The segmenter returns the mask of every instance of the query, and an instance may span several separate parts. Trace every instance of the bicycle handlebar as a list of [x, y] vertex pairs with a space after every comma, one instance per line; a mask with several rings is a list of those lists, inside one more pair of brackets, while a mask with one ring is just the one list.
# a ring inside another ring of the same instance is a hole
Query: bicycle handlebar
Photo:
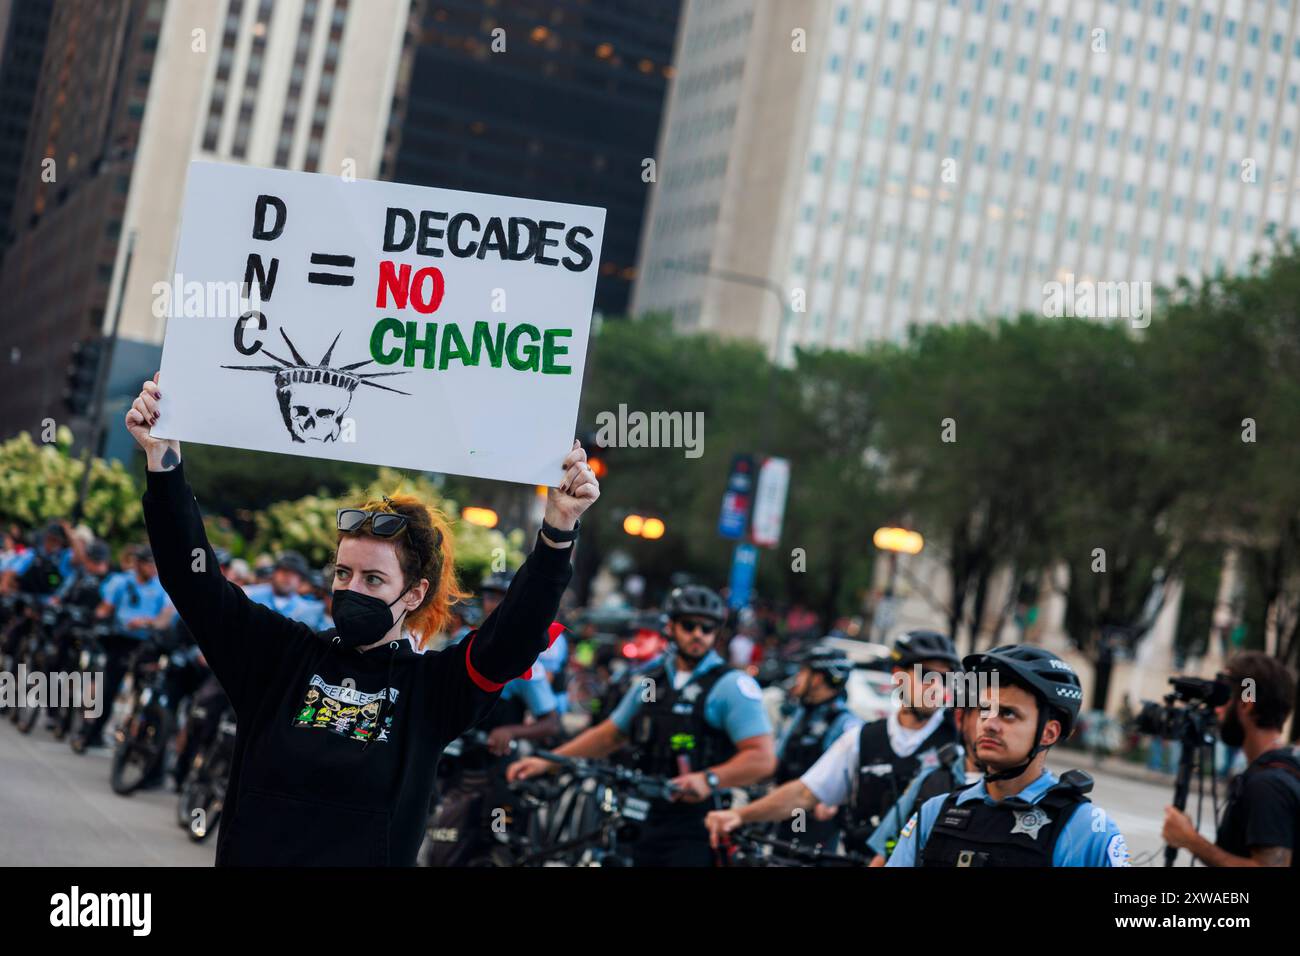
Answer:
[[534, 755], [550, 762], [556, 763], [581, 777], [597, 779], [620, 788], [632, 790], [639, 796], [663, 800], [671, 800], [682, 792], [682, 788], [666, 778], [649, 776], [637, 770], [587, 758], [575, 758], [562, 755], [546, 750], [539, 750]]
[[820, 865], [855, 867], [868, 867], [872, 859], [849, 850], [842, 854], [833, 852], [820, 845], [804, 846], [797, 843], [755, 834], [744, 833], [738, 830], [726, 835], [731, 842], [743, 848], [747, 843], [750, 848], [764, 846], [769, 847], [797, 861]]

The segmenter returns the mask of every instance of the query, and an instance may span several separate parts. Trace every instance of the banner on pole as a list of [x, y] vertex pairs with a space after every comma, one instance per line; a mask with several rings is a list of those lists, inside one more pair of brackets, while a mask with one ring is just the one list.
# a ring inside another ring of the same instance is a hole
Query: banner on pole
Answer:
[[727, 539], [738, 540], [744, 537], [747, 530], [753, 495], [754, 481], [754, 463], [752, 457], [746, 454], [737, 454], [733, 458], [726, 486], [724, 490], [718, 524], [718, 532], [720, 536]]
[[775, 547], [779, 542], [788, 492], [790, 469], [788, 460], [777, 457], [770, 457], [765, 459], [759, 470], [752, 517], [751, 538], [754, 543], [766, 547]]

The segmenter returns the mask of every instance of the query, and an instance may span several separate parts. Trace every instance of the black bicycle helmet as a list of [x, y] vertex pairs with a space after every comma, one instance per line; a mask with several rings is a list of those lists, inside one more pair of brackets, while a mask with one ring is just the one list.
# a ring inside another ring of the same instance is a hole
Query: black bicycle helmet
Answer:
[[831, 687], [838, 689], [845, 685], [853, 669], [853, 662], [841, 651], [831, 647], [812, 648], [796, 661], [802, 666], [822, 675]]
[[311, 569], [305, 558], [299, 552], [292, 550], [286, 550], [277, 556], [274, 566], [274, 570], [287, 570], [305, 579], [309, 577]]
[[894, 666], [908, 667], [914, 664], [929, 660], [939, 660], [947, 662], [956, 670], [962, 668], [962, 661], [950, 639], [937, 631], [916, 629], [904, 633], [895, 640], [890, 659]]
[[64, 528], [60, 522], [55, 520], [50, 520], [44, 527], [41, 532], [42, 538], [47, 537], [53, 537], [58, 539], [62, 544], [66, 546], [68, 542], [67, 534]]
[[483, 578], [479, 589], [483, 592], [494, 592], [502, 594], [507, 592], [515, 574], [509, 570], [504, 572], [491, 572]]
[[1040, 705], [1034, 744], [1025, 762], [1017, 768], [993, 775], [985, 775], [988, 780], [1010, 779], [1020, 774], [1040, 751], [1046, 748], [1038, 742], [1048, 720], [1057, 719], [1061, 724], [1061, 734], [1058, 742], [1066, 740], [1073, 732], [1082, 703], [1082, 687], [1077, 674], [1069, 664], [1048, 650], [1035, 645], [1000, 645], [987, 652], [967, 656], [963, 662], [967, 669], [976, 672], [996, 672], [1007, 677], [1010, 682], [1033, 693]]
[[672, 589], [665, 602], [664, 610], [670, 619], [688, 616], [696, 616], [711, 619], [720, 623], [726, 620], [727, 614], [726, 604], [718, 594], [709, 588], [699, 585], [686, 585]]

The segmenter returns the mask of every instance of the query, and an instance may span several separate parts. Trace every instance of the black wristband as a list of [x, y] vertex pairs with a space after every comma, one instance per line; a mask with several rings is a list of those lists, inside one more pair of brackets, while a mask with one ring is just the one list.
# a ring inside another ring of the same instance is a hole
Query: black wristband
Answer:
[[576, 521], [573, 529], [568, 531], [561, 530], [552, 526], [543, 519], [540, 532], [550, 540], [557, 543], [572, 542], [578, 538], [581, 525], [581, 521]]

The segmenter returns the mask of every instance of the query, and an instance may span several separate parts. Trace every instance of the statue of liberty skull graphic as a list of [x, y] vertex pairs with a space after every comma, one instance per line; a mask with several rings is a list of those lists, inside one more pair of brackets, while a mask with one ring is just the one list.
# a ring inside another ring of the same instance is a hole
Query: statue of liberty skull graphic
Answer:
[[272, 373], [275, 377], [276, 394], [282, 419], [294, 442], [303, 443], [310, 441], [337, 442], [354, 393], [360, 384], [404, 395], [410, 393], [373, 382], [373, 378], [407, 374], [403, 372], [378, 372], [362, 373], [355, 370], [372, 363], [369, 359], [337, 367], [330, 366], [331, 355], [342, 333], [338, 333], [320, 362], [313, 364], [303, 358], [284, 331], [279, 330], [295, 361], [290, 362], [262, 348], [262, 354], [280, 364], [260, 366], [222, 365], [226, 369]]

